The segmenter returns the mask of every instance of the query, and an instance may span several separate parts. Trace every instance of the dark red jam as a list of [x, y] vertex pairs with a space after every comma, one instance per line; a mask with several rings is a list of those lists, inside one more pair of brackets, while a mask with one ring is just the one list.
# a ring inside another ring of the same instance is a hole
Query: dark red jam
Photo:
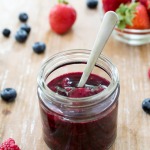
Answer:
[[81, 77], [82, 73], [78, 72], [74, 73], [65, 74], [56, 78], [50, 82], [48, 83], [48, 87], [53, 91], [63, 96], [74, 98], [78, 98], [91, 96], [96, 94], [102, 91], [109, 85], [109, 81], [101, 77], [94, 74], [91, 74], [89, 78], [84, 87], [80, 88], [77, 88], [79, 81]]
[[[42, 120], [44, 135], [44, 139], [48, 146], [53, 150], [105, 150], [109, 148], [112, 144], [116, 138], [117, 122], [117, 108], [118, 104], [117, 100], [111, 104], [108, 108], [100, 113], [95, 115], [94, 119], [76, 120], [70, 119], [65, 116], [59, 114], [55, 112], [54, 107], [48, 107], [40, 97], [40, 105]], [[71, 73], [62, 75], [54, 79], [48, 83], [48, 87], [53, 91], [61, 95], [68, 97], [75, 98], [88, 97], [96, 94], [104, 90], [110, 83], [109, 81], [97, 75], [91, 74], [86, 84], [83, 88], [77, 88], [78, 83], [81, 77], [81, 73], [77, 72], [78, 73]], [[80, 112], [79, 108], [75, 111]], [[79, 113], [73, 112], [77, 115]], [[69, 114], [69, 110], [67, 113]]]

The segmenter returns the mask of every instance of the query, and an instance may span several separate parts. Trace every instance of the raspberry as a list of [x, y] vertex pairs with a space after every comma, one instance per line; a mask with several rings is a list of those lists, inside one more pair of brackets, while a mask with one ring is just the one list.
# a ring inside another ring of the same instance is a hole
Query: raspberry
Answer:
[[148, 70], [148, 77], [150, 80], [150, 67]]
[[20, 150], [20, 149], [15, 143], [14, 139], [10, 138], [8, 139], [1, 144], [0, 145], [0, 150]]

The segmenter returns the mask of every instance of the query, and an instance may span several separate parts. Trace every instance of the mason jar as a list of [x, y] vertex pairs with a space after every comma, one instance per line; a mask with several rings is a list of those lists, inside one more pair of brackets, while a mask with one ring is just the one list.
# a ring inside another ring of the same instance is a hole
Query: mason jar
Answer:
[[118, 99], [120, 91], [119, 81], [119, 77], [117, 69], [114, 65], [108, 58], [103, 55], [100, 55], [93, 69], [92, 74], [100, 76], [109, 81], [109, 86], [99, 93], [88, 97], [76, 98], [72, 98], [65, 96], [60, 95], [51, 90], [48, 86], [48, 83], [54, 79], [64, 74], [75, 72], [83, 72], [91, 51], [82, 49], [76, 49], [74, 50], [69, 50], [61, 52], [47, 59], [43, 64], [40, 69], [37, 80], [38, 84], [37, 90], [39, 101], [39, 106], [41, 115], [41, 119], [43, 128], [43, 138], [45, 142], [51, 150], [106, 150], [112, 145], [115, 140], [117, 133], [117, 121], [118, 103]]

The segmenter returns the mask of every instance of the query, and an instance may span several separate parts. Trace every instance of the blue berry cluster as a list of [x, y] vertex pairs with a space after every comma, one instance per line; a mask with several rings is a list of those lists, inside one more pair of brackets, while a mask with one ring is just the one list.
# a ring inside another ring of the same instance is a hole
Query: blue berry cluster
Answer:
[[[28, 17], [29, 18], [27, 13], [20, 13], [19, 16], [19, 21], [23, 23], [18, 30], [15, 35], [15, 38], [17, 42], [22, 43], [26, 42], [27, 39], [30, 33], [31, 29], [31, 28], [26, 22], [28, 21]], [[12, 102], [16, 99], [17, 95], [17, 93], [15, 89], [13, 88], [6, 88], [1, 91], [0, 92], [0, 96], [3, 101], [8, 102]], [[45, 43], [41, 42], [35, 42], [32, 47], [33, 51], [38, 54], [40, 54], [44, 52], [46, 48], [46, 47]], [[3, 36], [8, 38], [10, 35], [11, 34], [11, 30], [8, 28], [4, 28], [2, 32]]]
[[[26, 24], [22, 24], [18, 31], [16, 32], [15, 37], [16, 41], [18, 41], [20, 43], [24, 43], [26, 41], [31, 30], [31, 27], [30, 26]], [[27, 22], [28, 18], [28, 14], [23, 12], [24, 13], [20, 13], [19, 16], [19, 20], [24, 23]]]
[[[22, 43], [26, 42], [27, 39], [30, 33], [31, 29], [31, 28], [27, 23], [27, 22], [29, 18], [27, 13], [23, 12], [19, 14], [18, 19], [21, 20], [19, 21], [23, 23], [20, 27], [15, 34], [15, 38], [17, 42]], [[46, 47], [45, 43], [41, 42], [35, 42], [32, 47], [33, 51], [38, 54], [40, 54], [44, 52], [46, 48]], [[7, 28], [5, 28], [2, 32], [3, 35], [8, 38], [10, 36], [11, 32], [11, 30]]]

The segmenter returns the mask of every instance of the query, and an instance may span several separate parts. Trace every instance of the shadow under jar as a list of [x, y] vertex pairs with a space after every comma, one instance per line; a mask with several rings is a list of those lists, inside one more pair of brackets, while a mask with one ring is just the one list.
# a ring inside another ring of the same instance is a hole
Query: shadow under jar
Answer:
[[53, 150], [105, 150], [109, 148], [113, 143], [116, 137], [117, 131], [117, 122], [118, 100], [119, 95], [120, 91], [118, 72], [116, 67], [111, 63], [109, 59], [102, 55], [98, 59], [94, 68], [87, 82], [94, 85], [90, 85], [91, 89], [92, 90], [100, 84], [106, 84], [101, 86], [105, 87], [102, 91], [87, 97], [83, 97], [79, 98], [69, 97], [52, 90], [50, 87], [57, 78], [58, 85], [62, 82], [61, 78], [68, 75], [68, 79], [72, 73], [78, 75], [78, 78], [74, 81], [78, 83], [87, 61], [89, 57], [91, 50], [86, 50], [79, 49], [75, 50], [68, 50], [55, 55], [48, 59], [41, 67], [38, 77], [38, 89], [39, 105], [41, 114], [43, 129], [43, 134], [44, 140], [49, 147]]

